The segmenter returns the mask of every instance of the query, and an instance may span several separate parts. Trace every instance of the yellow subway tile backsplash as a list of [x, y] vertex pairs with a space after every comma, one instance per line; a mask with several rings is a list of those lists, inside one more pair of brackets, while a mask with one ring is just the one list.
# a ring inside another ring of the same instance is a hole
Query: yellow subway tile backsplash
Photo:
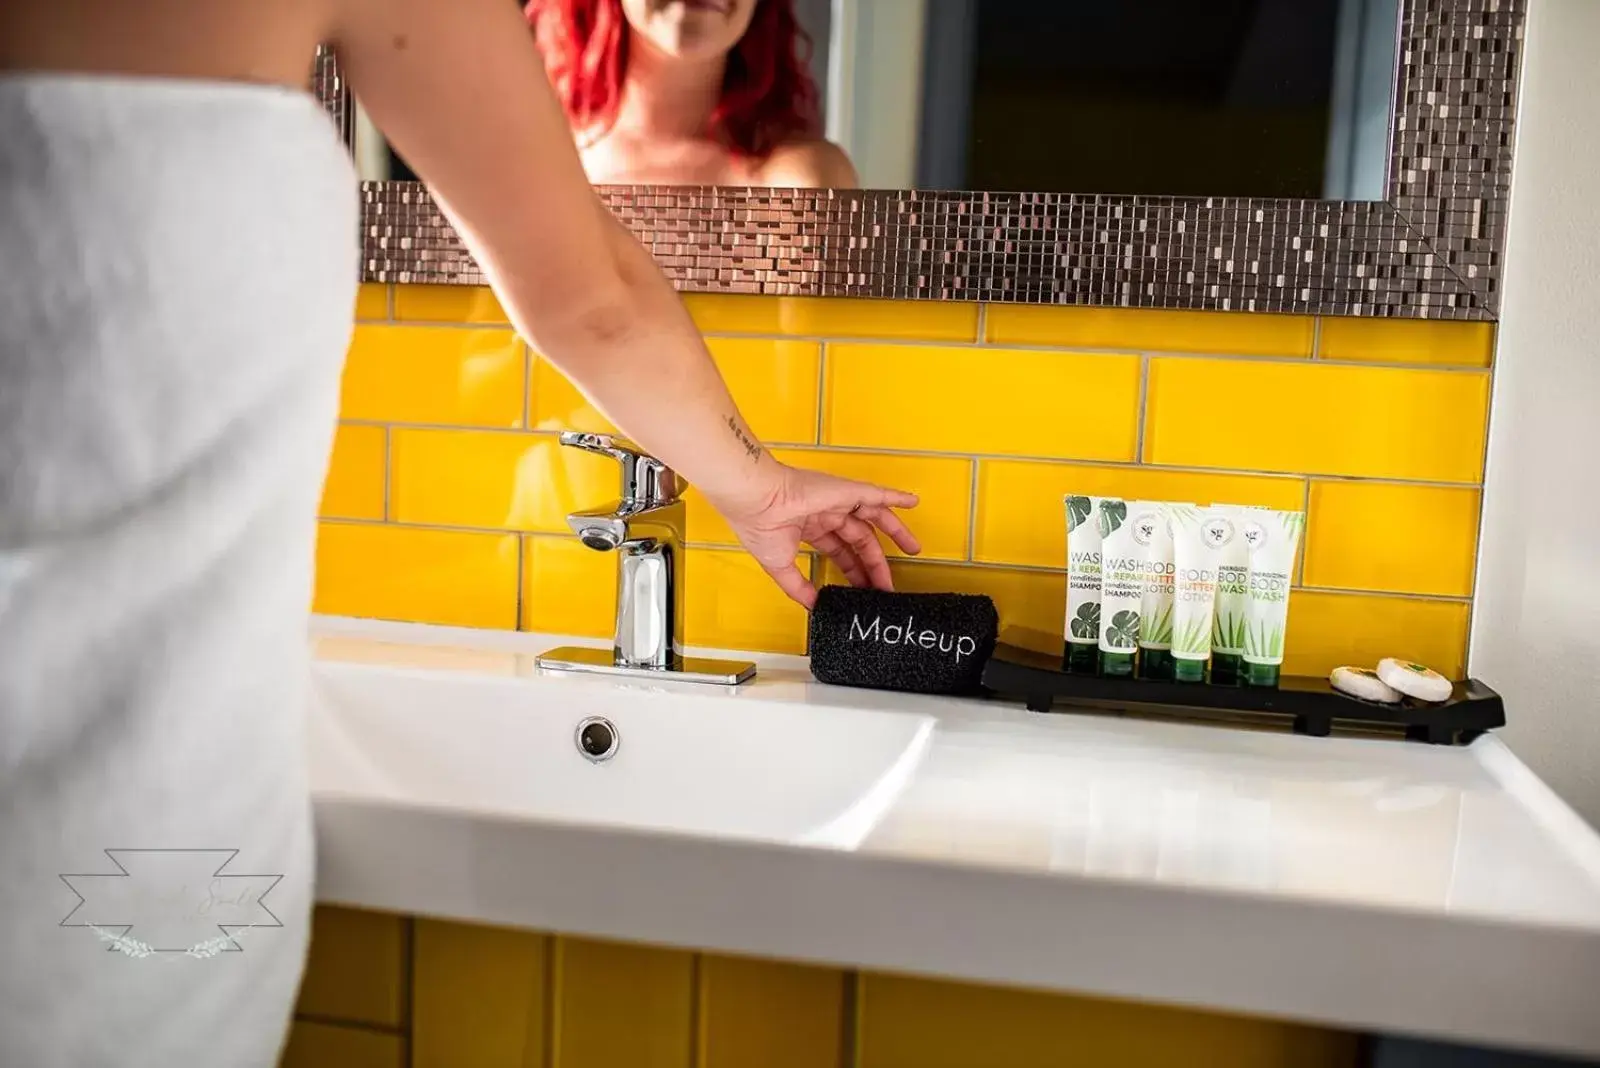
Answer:
[[343, 418], [375, 421], [511, 428], [523, 425], [526, 349], [510, 330], [400, 326], [365, 324], [356, 327], [344, 370], [340, 413]]
[[1066, 560], [1064, 498], [1068, 493], [1183, 502], [1238, 504], [1297, 510], [1303, 506], [1306, 482], [1301, 478], [1178, 471], [1132, 466], [1079, 465], [1006, 460], [980, 461], [974, 558], [982, 562], [1064, 568]]
[[1373, 666], [1383, 657], [1402, 657], [1422, 663], [1454, 680], [1464, 676], [1470, 606], [1465, 602], [1417, 599], [1371, 594], [1337, 593], [1297, 590], [1291, 594], [1283, 671], [1290, 674], [1325, 675], [1340, 665]]
[[396, 522], [499, 529], [569, 532], [565, 516], [572, 511], [604, 505], [617, 497], [620, 477], [617, 464], [608, 458], [561, 446], [555, 435], [410, 428], [393, 430], [390, 511]]
[[[984, 594], [994, 599], [1000, 616], [1001, 629], [1018, 628], [1012, 637], [1018, 644], [1043, 651], [1060, 653], [1065, 599], [1065, 573], [1008, 569], [895, 561], [891, 565], [896, 590], [912, 592], [947, 592]], [[830, 560], [822, 564], [823, 581], [828, 584], [842, 584], [845, 580]]]
[[976, 1065], [1003, 1065], [1007, 1068], [1169, 1068], [1203, 1064], [1245, 1068], [1351, 1068], [1359, 1062], [1356, 1036], [1307, 1026], [1116, 1001], [1013, 990], [873, 973], [863, 976], [858, 1009], [858, 1068], [971, 1068]]
[[1184, 466], [1473, 483], [1482, 477], [1489, 394], [1487, 373], [1222, 360], [1176, 357], [1151, 360], [1144, 451], [1145, 462]]
[[324, 523], [320, 524], [317, 544], [314, 610], [318, 613], [478, 627], [515, 628], [517, 619], [517, 543], [516, 536], [409, 528], [383, 524]]
[[1382, 483], [1314, 480], [1311, 485], [1310, 520], [1306, 534], [1304, 582], [1307, 586], [1466, 597], [1472, 594], [1480, 495], [1476, 488], [1439, 487]]
[[1490, 366], [1494, 341], [1493, 323], [1477, 322], [1330, 317], [1322, 320], [1317, 355], [1325, 359], [1411, 364], [1437, 364], [1482, 367]]
[[324, 484], [319, 514], [327, 518], [367, 519], [380, 520], [384, 518], [387, 439], [386, 427], [370, 425], [342, 424], [336, 429], [328, 472]]
[[548, 936], [527, 931], [418, 918], [416, 922], [413, 1005], [412, 1068], [487, 1068], [543, 1066], [550, 1027], [546, 1008], [551, 992], [545, 982], [552, 941]]
[[986, 338], [993, 343], [1237, 355], [1310, 357], [1316, 320], [1306, 316], [1017, 305], [991, 305], [986, 315]]
[[706, 334], [778, 334], [844, 338], [876, 338], [914, 340], [971, 341], [977, 340], [978, 304], [936, 301], [913, 302], [848, 298], [741, 296], [712, 294], [685, 294], [683, 300], [697, 326]]
[[443, 286], [415, 284], [401, 284], [394, 287], [394, 310], [396, 319], [401, 320], [478, 324], [509, 324], [509, 319], [492, 290], [486, 287]]
[[405, 1068], [405, 1044], [402, 1035], [379, 1032], [359, 1027], [307, 1020], [294, 1020], [278, 1068]]
[[702, 957], [699, 972], [697, 1068], [841, 1068], [844, 974], [838, 969], [707, 954]]
[[309, 953], [295, 1011], [327, 1019], [398, 1028], [406, 1023], [404, 1005], [406, 920], [396, 915], [320, 904], [314, 909]]
[[823, 441], [828, 444], [877, 448], [1109, 460], [1132, 460], [1136, 449], [1140, 363], [1138, 357], [1023, 350], [830, 343], [826, 355]]
[[355, 317], [359, 320], [386, 320], [389, 316], [388, 286], [380, 284], [366, 283], [359, 286], [355, 311]]
[[[741, 411], [759, 437], [766, 443], [815, 443], [820, 347], [817, 342], [735, 338], [712, 338], [707, 344]], [[533, 428], [544, 430], [580, 430], [605, 433], [615, 431], [613, 425], [549, 362], [540, 358], [535, 361], [532, 401]]]
[[[839, 476], [918, 493], [920, 505], [901, 514], [922, 542], [922, 559], [966, 559], [969, 524], [972, 461], [963, 458], [856, 452], [780, 449], [773, 456], [786, 463], [828, 472]], [[738, 545], [726, 521], [693, 489], [688, 494], [688, 535], [691, 541], [732, 546]], [[899, 549], [884, 535], [879, 540], [891, 555], [901, 555]]]
[[521, 630], [611, 639], [615, 632], [618, 565], [616, 554], [589, 549], [574, 537], [530, 536], [524, 541], [522, 615]]
[[[696, 646], [796, 654], [805, 653], [808, 617], [805, 610], [782, 593], [751, 556], [741, 551], [710, 549], [689, 549], [685, 559], [685, 641]], [[803, 574], [810, 574], [810, 560], [803, 555], [797, 563]]]
[[690, 1068], [693, 990], [693, 956], [688, 952], [560, 936], [555, 947], [556, 1015], [552, 1064], [564, 1068]]

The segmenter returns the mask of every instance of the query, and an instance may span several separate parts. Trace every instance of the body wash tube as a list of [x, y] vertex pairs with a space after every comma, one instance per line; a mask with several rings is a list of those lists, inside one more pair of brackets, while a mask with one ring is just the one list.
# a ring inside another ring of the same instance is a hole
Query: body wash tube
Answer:
[[1181, 504], [1171, 509], [1174, 544], [1175, 593], [1172, 650], [1175, 678], [1182, 682], [1201, 682], [1205, 680], [1206, 663], [1210, 656], [1218, 562], [1224, 549], [1237, 535], [1237, 524], [1226, 513]]
[[1097, 503], [1096, 515], [1102, 540], [1100, 625], [1098, 637], [1101, 674], [1113, 676], [1132, 675], [1137, 650], [1144, 585], [1143, 567], [1139, 557], [1126, 502], [1119, 498], [1101, 498]]
[[1218, 557], [1212, 645], [1212, 681], [1234, 683], [1242, 681], [1242, 657], [1248, 600], [1249, 550], [1243, 531], [1250, 508], [1234, 505], [1214, 505], [1210, 511], [1226, 514], [1236, 526], [1234, 536], [1221, 551]]
[[1304, 524], [1304, 512], [1252, 509], [1243, 518], [1243, 535], [1249, 547], [1249, 591], [1243, 647], [1245, 682], [1250, 685], [1276, 686], [1283, 657], [1292, 569]]
[[1171, 652], [1174, 603], [1174, 568], [1173, 541], [1168, 507], [1164, 502], [1139, 501], [1130, 504], [1129, 519], [1144, 577], [1144, 588], [1140, 610], [1139, 673], [1142, 678], [1169, 679], [1173, 676]]
[[1068, 578], [1064, 632], [1068, 672], [1092, 673], [1097, 669], [1101, 598], [1101, 564], [1102, 540], [1098, 505], [1102, 498], [1082, 495], [1070, 495], [1065, 498], [1067, 533]]

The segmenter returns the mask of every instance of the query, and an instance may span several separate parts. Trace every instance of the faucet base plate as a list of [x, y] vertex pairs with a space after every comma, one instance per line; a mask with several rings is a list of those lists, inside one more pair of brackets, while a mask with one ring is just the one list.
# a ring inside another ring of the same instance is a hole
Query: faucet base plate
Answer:
[[689, 682], [720, 685], [739, 685], [756, 676], [756, 666], [751, 662], [700, 657], [682, 657], [677, 667], [669, 669], [616, 664], [612, 649], [569, 646], [555, 649], [539, 655], [535, 662], [541, 670], [563, 672], [601, 674], [625, 678]]

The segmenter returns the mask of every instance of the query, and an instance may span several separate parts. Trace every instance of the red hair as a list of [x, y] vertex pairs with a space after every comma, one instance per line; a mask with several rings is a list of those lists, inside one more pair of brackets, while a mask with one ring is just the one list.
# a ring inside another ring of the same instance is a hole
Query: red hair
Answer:
[[[820, 124], [817, 87], [807, 67], [812, 42], [794, 15], [793, 0], [758, 0], [751, 23], [728, 57], [721, 97], [711, 116], [712, 129], [739, 155], [762, 158], [786, 140], [819, 136]], [[610, 128], [617, 115], [628, 62], [628, 28], [620, 0], [527, 0], [524, 13], [535, 32], [548, 72], [574, 129], [594, 127]]]

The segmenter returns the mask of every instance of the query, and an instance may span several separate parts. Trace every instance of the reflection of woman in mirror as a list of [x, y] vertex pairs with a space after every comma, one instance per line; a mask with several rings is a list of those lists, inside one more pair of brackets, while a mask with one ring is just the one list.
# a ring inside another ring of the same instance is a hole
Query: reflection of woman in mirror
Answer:
[[855, 170], [842, 150], [820, 137], [816, 86], [804, 63], [810, 42], [794, 16], [793, 0], [529, 0], [525, 10], [576, 137], [586, 171], [595, 184], [664, 184], [847, 187], [858, 184]]

